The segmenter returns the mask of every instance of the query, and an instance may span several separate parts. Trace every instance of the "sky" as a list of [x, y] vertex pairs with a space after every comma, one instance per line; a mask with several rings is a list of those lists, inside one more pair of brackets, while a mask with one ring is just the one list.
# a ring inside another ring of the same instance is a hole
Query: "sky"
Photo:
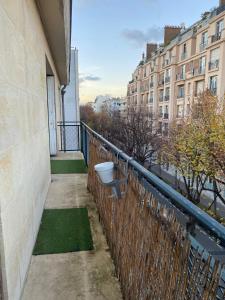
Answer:
[[114, 96], [124, 97], [126, 95], [127, 83], [131, 79], [132, 73], [141, 59], [142, 54], [145, 50], [147, 42], [155, 42], [159, 43], [163, 41], [163, 29], [165, 25], [181, 25], [183, 22], [187, 28], [195, 22], [200, 19], [202, 13], [218, 6], [219, 0], [147, 0], [73, 0], [72, 46], [78, 48], [79, 52], [80, 103], [94, 102], [96, 96], [108, 94]]

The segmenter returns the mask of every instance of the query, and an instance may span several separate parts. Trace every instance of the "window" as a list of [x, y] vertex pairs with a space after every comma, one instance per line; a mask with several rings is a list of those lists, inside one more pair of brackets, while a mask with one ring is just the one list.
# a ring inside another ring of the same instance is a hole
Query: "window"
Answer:
[[163, 90], [160, 90], [159, 97], [159, 101], [162, 102], [163, 100], [164, 95]]
[[221, 20], [217, 22], [216, 25], [216, 34], [220, 35], [222, 32], [224, 28], [224, 24], [223, 20]]
[[178, 85], [178, 93], [177, 98], [184, 98], [185, 93], [184, 92], [184, 85], [180, 85], [179, 87]]
[[166, 83], [170, 82], [171, 70], [172, 69], [167, 69], [165, 73], [165, 81]]
[[159, 117], [162, 117], [163, 115], [163, 107], [161, 106], [159, 106]]
[[212, 69], [218, 68], [219, 63], [219, 59], [220, 49], [218, 46], [218, 48], [211, 50], [210, 55], [209, 69], [211, 70]]
[[164, 108], [164, 119], [168, 119], [169, 115], [168, 106], [167, 104]]
[[201, 42], [203, 45], [207, 45], [208, 39], [208, 32], [207, 31], [203, 33], [202, 32]]
[[186, 67], [186, 65], [185, 64], [181, 66], [181, 79], [185, 79]]
[[183, 105], [177, 105], [177, 118], [183, 117]]
[[153, 103], [154, 99], [154, 95], [152, 90], [150, 93], [150, 95], [149, 102], [152, 103]]
[[196, 83], [195, 96], [197, 96], [201, 94], [204, 90], [204, 80], [200, 81], [197, 81]]
[[201, 57], [199, 63], [199, 72], [200, 74], [204, 74], [205, 73], [206, 61], [206, 57], [204, 56], [205, 57]]
[[159, 124], [159, 132], [161, 135], [162, 131], [162, 122], [157, 123]]
[[170, 89], [168, 86], [165, 90], [165, 101], [169, 101], [170, 97]]
[[210, 79], [209, 84], [209, 88], [213, 95], [216, 95], [217, 93], [217, 76], [211, 76]]
[[181, 59], [181, 60], [186, 59], [187, 55], [187, 47], [186, 43], [184, 43], [182, 48]]

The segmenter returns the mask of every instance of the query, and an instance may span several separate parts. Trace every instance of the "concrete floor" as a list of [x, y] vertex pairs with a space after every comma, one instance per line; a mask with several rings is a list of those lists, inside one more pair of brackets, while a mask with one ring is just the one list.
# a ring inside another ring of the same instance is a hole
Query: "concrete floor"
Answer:
[[61, 254], [33, 256], [23, 294], [22, 300], [81, 300], [85, 299], [90, 300], [122, 300], [119, 282], [114, 275], [114, 268], [106, 241], [99, 223], [96, 208], [91, 195], [87, 191], [86, 186], [87, 174], [68, 174], [64, 175], [53, 175], [45, 207], [48, 208], [58, 208], [87, 207], [88, 209], [95, 250], [89, 251]]
[[56, 156], [52, 156], [51, 159], [52, 160], [78, 160], [83, 159], [83, 154], [79, 151], [75, 151], [77, 152], [65, 152], [67, 153], [62, 152], [58, 152]]

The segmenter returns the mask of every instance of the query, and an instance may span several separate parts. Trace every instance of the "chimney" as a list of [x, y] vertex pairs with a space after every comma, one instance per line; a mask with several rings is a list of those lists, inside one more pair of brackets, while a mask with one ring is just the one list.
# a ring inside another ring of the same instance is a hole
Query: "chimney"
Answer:
[[225, 0], [220, 0], [219, 2], [219, 6], [225, 6]]
[[174, 39], [181, 31], [181, 27], [173, 26], [165, 26], [164, 31], [164, 45], [166, 45], [170, 43], [170, 41]]
[[146, 58], [148, 61], [151, 57], [151, 54], [155, 51], [157, 50], [157, 44], [149, 43], [148, 42], [146, 49]]

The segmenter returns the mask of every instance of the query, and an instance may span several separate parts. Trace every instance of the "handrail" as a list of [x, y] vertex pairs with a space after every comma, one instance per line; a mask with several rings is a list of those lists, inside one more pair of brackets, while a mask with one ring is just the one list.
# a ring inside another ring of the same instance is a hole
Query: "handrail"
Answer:
[[83, 125], [85, 129], [95, 137], [110, 148], [111, 150], [124, 160], [128, 162], [128, 164], [136, 170], [142, 176], [158, 190], [165, 196], [176, 206], [182, 209], [187, 214], [195, 219], [197, 223], [210, 232], [216, 237], [220, 240], [222, 245], [225, 246], [225, 227], [218, 222], [182, 195], [162, 180], [152, 173], [145, 168], [136, 161], [103, 137], [88, 126], [85, 123], [81, 122], [81, 129]]

